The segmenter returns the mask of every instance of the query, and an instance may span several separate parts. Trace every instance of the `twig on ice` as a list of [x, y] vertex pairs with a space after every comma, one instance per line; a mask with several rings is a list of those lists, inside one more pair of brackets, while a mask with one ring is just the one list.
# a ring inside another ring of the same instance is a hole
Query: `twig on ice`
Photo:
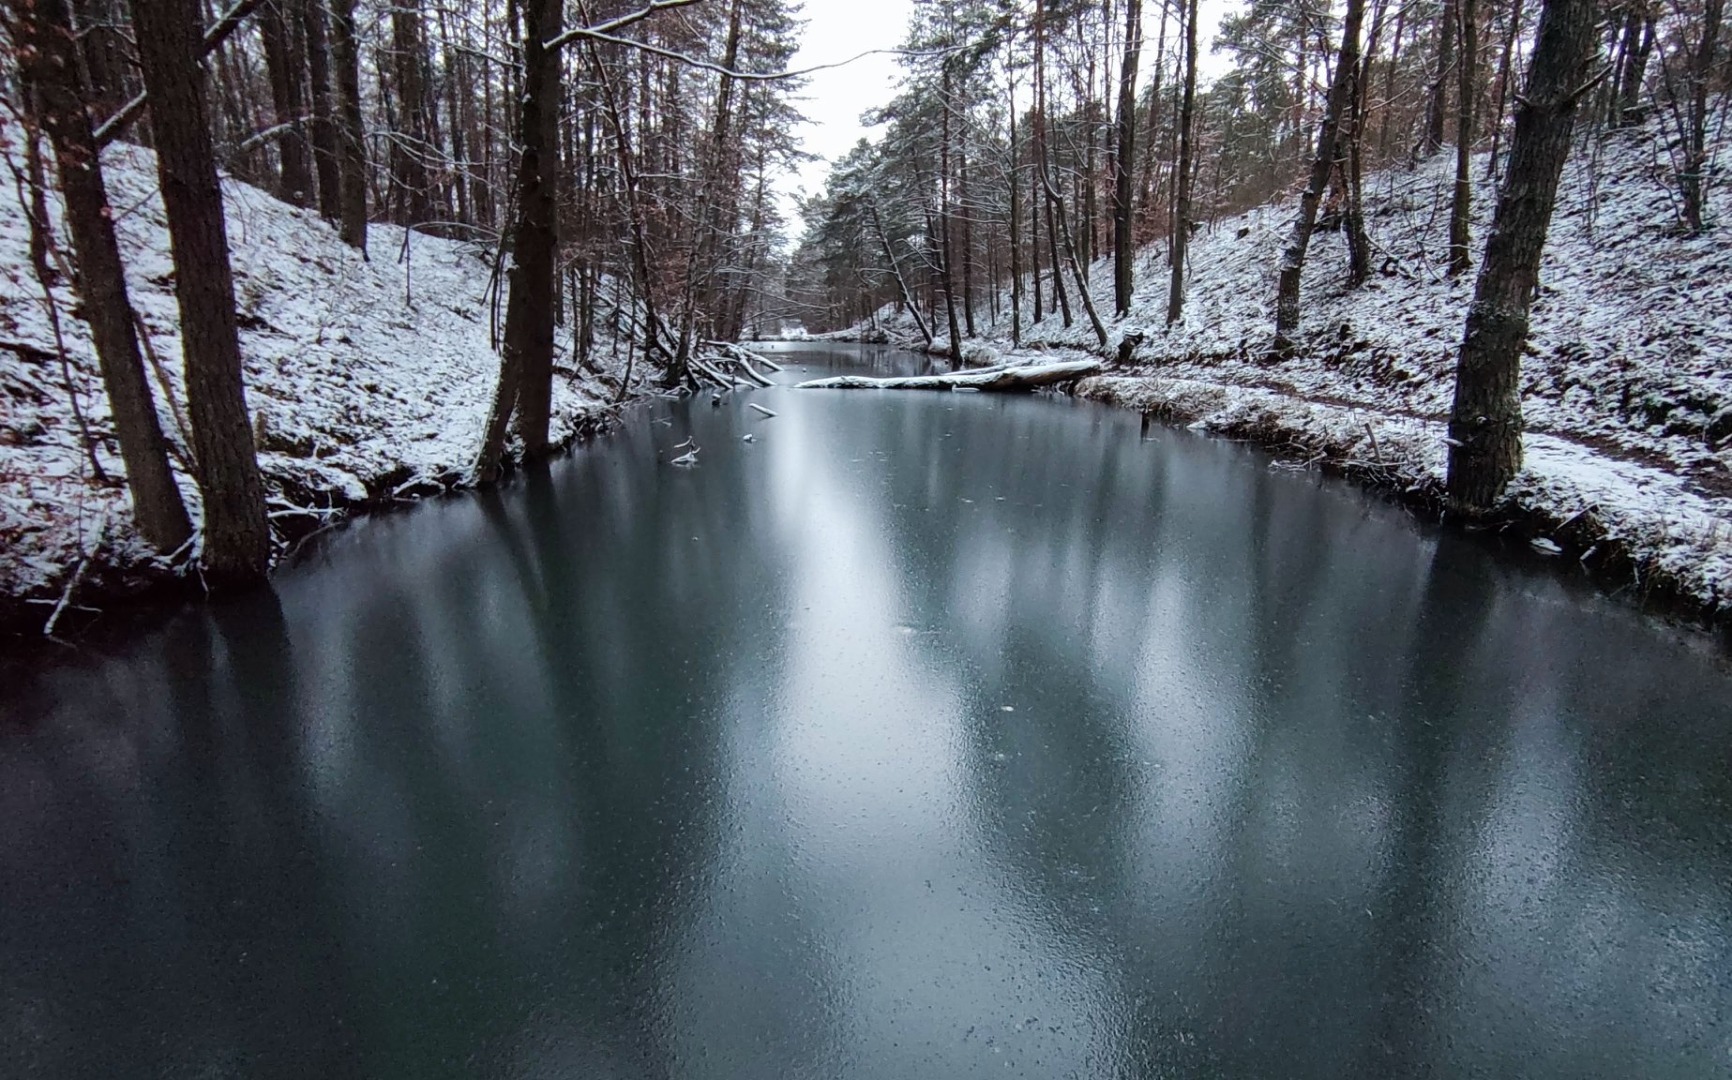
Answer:
[[748, 403], [748, 407], [761, 414], [766, 418], [774, 418], [778, 416], [778, 413], [755, 403]]

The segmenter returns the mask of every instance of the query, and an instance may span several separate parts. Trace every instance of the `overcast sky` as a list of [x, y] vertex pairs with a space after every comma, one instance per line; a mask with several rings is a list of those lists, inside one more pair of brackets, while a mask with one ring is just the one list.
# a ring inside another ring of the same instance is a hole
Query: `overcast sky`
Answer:
[[[875, 138], [877, 130], [864, 128], [859, 122], [862, 112], [887, 103], [894, 95], [902, 69], [894, 56], [868, 56], [842, 68], [812, 74], [800, 106], [810, 122], [797, 130], [805, 150], [819, 157], [785, 179], [781, 187], [792, 233], [798, 234], [801, 224], [793, 218], [792, 194], [802, 190], [812, 194], [822, 190], [830, 159], [842, 155], [862, 137]], [[870, 49], [894, 49], [903, 42], [912, 5], [911, 0], [805, 0], [804, 15], [807, 21], [801, 48], [790, 64], [794, 69], [836, 62]], [[1200, 66], [1206, 72], [1220, 63], [1218, 58], [1211, 63], [1211, 44], [1223, 13], [1239, 4], [1239, 0], [1200, 0]], [[1155, 27], [1148, 14], [1158, 10], [1153, 2], [1145, 4], [1145, 32], [1152, 52]]]

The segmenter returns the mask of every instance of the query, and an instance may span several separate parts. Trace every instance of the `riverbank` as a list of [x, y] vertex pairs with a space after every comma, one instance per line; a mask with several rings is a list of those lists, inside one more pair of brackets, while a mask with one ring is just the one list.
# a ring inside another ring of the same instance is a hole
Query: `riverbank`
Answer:
[[[1599, 148], [1580, 148], [1566, 171], [1546, 255], [1523, 376], [1526, 464], [1494, 526], [1593, 576], [1609, 591], [1709, 626], [1732, 627], [1732, 320], [1732, 231], [1681, 235], [1666, 184], [1664, 134], [1656, 127], [1612, 134]], [[1472, 273], [1452, 280], [1443, 273], [1453, 163], [1441, 158], [1414, 169], [1395, 169], [1367, 179], [1367, 221], [1381, 258], [1372, 280], [1353, 290], [1345, 282], [1345, 239], [1340, 233], [1319, 233], [1307, 261], [1301, 347], [1291, 360], [1270, 360], [1275, 272], [1294, 203], [1282, 201], [1210, 225], [1194, 240], [1184, 318], [1165, 326], [1166, 273], [1159, 245], [1140, 252], [1132, 313], [1113, 327], [1112, 354], [1126, 333], [1143, 334], [1129, 364], [1078, 386], [1080, 395], [1268, 447], [1286, 462], [1333, 469], [1395, 494], [1429, 516], [1440, 512], [1455, 348], [1473, 287]], [[1007, 297], [963, 349], [968, 364], [1098, 354], [1095, 338], [1079, 308], [1070, 324], [1051, 311], [1011, 346]], [[1475, 251], [1483, 241], [1496, 195], [1483, 156], [1475, 161]], [[919, 347], [911, 321], [882, 313], [873, 325], [851, 329]], [[1111, 303], [1111, 264], [1098, 262], [1090, 278], [1097, 303]], [[1710, 196], [1716, 220], [1732, 223], [1732, 191], [1722, 184]], [[948, 354], [942, 337], [929, 351]]]
[[[224, 192], [249, 397], [279, 559], [308, 535], [353, 515], [465, 487], [497, 373], [489, 248], [379, 225], [369, 228], [369, 259], [340, 242], [329, 223], [243, 183], [225, 179]], [[165, 559], [145, 546], [135, 532], [94, 351], [73, 290], [62, 279], [47, 302], [29, 266], [27, 222], [15, 201], [0, 204], [0, 453], [0, 641], [38, 636], [51, 619], [62, 636], [78, 633], [101, 613], [199, 588], [185, 558]], [[187, 469], [185, 405], [173, 271], [152, 154], [119, 144], [103, 158], [133, 302], [147, 332], [153, 388], [183, 494], [196, 517], [199, 495]], [[626, 358], [603, 328], [587, 369], [574, 365], [568, 341], [560, 341], [553, 401], [553, 439], [563, 446], [603, 428], [613, 419]], [[59, 198], [51, 191], [48, 208], [58, 228]]]

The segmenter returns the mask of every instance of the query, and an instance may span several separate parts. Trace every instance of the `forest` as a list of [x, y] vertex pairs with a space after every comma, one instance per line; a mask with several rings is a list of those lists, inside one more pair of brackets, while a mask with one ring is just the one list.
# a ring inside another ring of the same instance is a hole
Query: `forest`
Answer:
[[[262, 481], [255, 450], [278, 449], [305, 460], [317, 432], [275, 432], [248, 410], [240, 342], [249, 320], [246, 290], [237, 298], [218, 173], [325, 221], [350, 254], [299, 255], [299, 262], [363, 261], [404, 266], [402, 309], [414, 312], [412, 236], [436, 238], [484, 267], [484, 291], [459, 298], [484, 312], [486, 349], [498, 355], [485, 420], [463, 466], [463, 482], [497, 479], [504, 458], [546, 455], [555, 381], [592, 380], [590, 396], [618, 405], [647, 373], [662, 388], [726, 385], [740, 361], [713, 343], [737, 339], [779, 274], [782, 230], [770, 186], [798, 149], [792, 135], [798, 79], [785, 74], [798, 26], [791, 6], [776, 0], [569, 5], [560, 0], [471, 4], [237, 0], [221, 10], [188, 2], [29, 0], [5, 12], [5, 144], [28, 261], [11, 270], [8, 396], [19, 404], [69, 404], [80, 473], [71, 489], [32, 493], [24, 462], [4, 479], [22, 492], [5, 527], [18, 564], [7, 566], [8, 606], [40, 581], [43, 560], [52, 579], [65, 579], [64, 529], [47, 520], [123, 474], [143, 552], [129, 557], [123, 537], [79, 542], [74, 564], [171, 561], [212, 588], [258, 581], [297, 535], [331, 515], [345, 485], [278, 475]], [[140, 257], [171, 251], [175, 309], [155, 331], [181, 338], [185, 367], [169, 373], [130, 298], [102, 157], [127, 142], [154, 151], [168, 234], [140, 241]], [[84, 334], [100, 365], [103, 424], [93, 425], [66, 344]], [[350, 492], [359, 503], [402, 495], [407, 477], [403, 468]], [[21, 411], [7, 442], [24, 447], [50, 442]], [[607, 386], [595, 357], [598, 341], [629, 360]], [[312, 286], [321, 293], [345, 289], [340, 272]], [[184, 497], [175, 474], [197, 481], [197, 499]]]
[[[547, 455], [644, 395], [767, 384], [769, 369], [731, 342], [795, 333], [891, 339], [964, 367], [1023, 350], [1074, 349], [1139, 382], [1083, 381], [1083, 393], [1192, 421], [1205, 414], [1145, 377], [1203, 374], [1236, 387], [1448, 421], [1443, 437], [1394, 433], [1319, 437], [1283, 420], [1236, 423], [1266, 443], [1307, 442], [1308, 453], [1471, 518], [1522, 508], [1619, 572], [1674, 585], [1682, 565], [1710, 566], [1683, 590], [1714, 611], [1726, 566], [1715, 501], [1732, 491], [1726, 329], [1688, 289], [1634, 291], [1652, 266], [1724, 295], [1727, 245], [1718, 242], [1732, 53], [1721, 0], [1369, 0], [1230, 4], [1216, 27], [1196, 0], [919, 0], [897, 49], [901, 91], [863, 116], [877, 134], [832, 164], [824, 190], [787, 201], [784, 176], [802, 160], [798, 7], [778, 0], [656, 0], [646, 3], [241, 0], [231, 3], [28, 0], [7, 9], [5, 150], [15, 193], [6, 376], [19, 419], [9, 432], [7, 623], [53, 622], [87, 573], [195, 575], [204, 589], [256, 581], [303, 537], [354, 509], [497, 479], [515, 463]], [[1652, 490], [1626, 515], [1583, 488], [1535, 501], [1523, 459], [1524, 401], [1532, 430], [1615, 446], [1616, 465], [1660, 464], [1703, 515], [1655, 525]], [[324, 315], [297, 308], [298, 332], [259, 314], [260, 297], [346, 295], [366, 273], [373, 312], [337, 340], [401, 323], [401, 341], [449, 340], [431, 306], [485, 325], [483, 349], [357, 381]], [[396, 453], [394, 394], [412, 373], [414, 395], [468, 411], [425, 416], [430, 454]], [[1551, 340], [1558, 323], [1622, 288], [1630, 314], [1593, 341]], [[292, 235], [341, 241], [294, 257], [319, 273], [292, 282], [270, 248]], [[224, 220], [224, 188], [273, 196], [257, 224]], [[1593, 270], [1547, 304], [1545, 261]], [[1592, 233], [1601, 217], [1626, 233], [1615, 256]], [[352, 396], [339, 416], [303, 417], [333, 392]], [[467, 294], [416, 304], [417, 251], [424, 285]], [[1586, 235], [1549, 236], [1556, 207]], [[328, 351], [321, 366], [285, 363], [306, 347]], [[470, 381], [478, 351], [491, 372], [485, 392]], [[247, 385], [317, 373], [323, 384]], [[86, 505], [108, 504], [91, 536]], [[322, 223], [308, 235], [285, 212]]]
[[0, 1077], [887, 1079], [1514, 1077], [1565, 1080], [1727, 1076], [1732, 1053], [1732, 40], [1723, 0], [0, 0]]

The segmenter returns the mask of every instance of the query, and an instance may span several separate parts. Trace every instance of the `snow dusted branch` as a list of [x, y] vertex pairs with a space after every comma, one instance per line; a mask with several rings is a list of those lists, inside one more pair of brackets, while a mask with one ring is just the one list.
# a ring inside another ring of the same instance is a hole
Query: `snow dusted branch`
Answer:
[[[239, 27], [246, 17], [262, 4], [263, 0], [238, 0], [206, 31], [200, 48], [199, 60], [211, 54]], [[112, 141], [141, 114], [147, 103], [146, 93], [140, 92], [112, 116], [97, 127], [93, 135], [99, 148]]]

